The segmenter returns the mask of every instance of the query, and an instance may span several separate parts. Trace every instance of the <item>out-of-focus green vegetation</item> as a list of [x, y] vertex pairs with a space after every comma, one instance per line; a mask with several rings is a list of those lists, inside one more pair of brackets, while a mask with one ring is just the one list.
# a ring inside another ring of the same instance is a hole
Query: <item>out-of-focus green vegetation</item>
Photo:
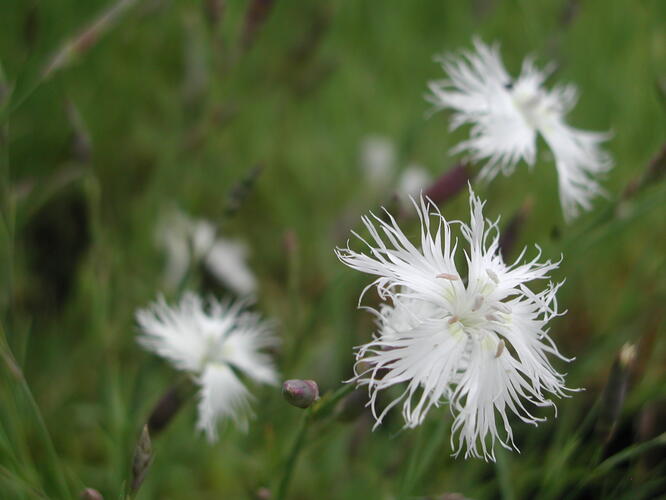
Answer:
[[[369, 134], [382, 134], [397, 144], [401, 166], [416, 161], [437, 177], [456, 162], [447, 152], [467, 131], [449, 132], [446, 112], [427, 118], [426, 81], [443, 76], [432, 55], [468, 46], [475, 33], [488, 42], [499, 40], [508, 69], [516, 72], [526, 53], [558, 64], [553, 80], [576, 82], [582, 95], [569, 120], [576, 127], [614, 132], [608, 147], [617, 164], [604, 182], [610, 196], [596, 201], [594, 211], [565, 226], [562, 219], [552, 159], [545, 152], [532, 172], [521, 165], [514, 175], [475, 189], [487, 202], [486, 215], [506, 221], [532, 196], [534, 206], [519, 234], [517, 246], [539, 244], [547, 258], [565, 257], [554, 279], [567, 279], [558, 299], [568, 314], [554, 321], [551, 333], [563, 352], [577, 359], [565, 368], [569, 386], [587, 389], [558, 404], [558, 416], [536, 428], [514, 423], [520, 454], [500, 451], [497, 463], [450, 458], [448, 409], [435, 410], [420, 429], [402, 432], [399, 411], [374, 433], [367, 412], [350, 421], [333, 419], [312, 429], [293, 476], [289, 499], [418, 498], [458, 492], [470, 498], [651, 498], [666, 493], [666, 471], [663, 458], [666, 406], [664, 305], [666, 301], [666, 184], [657, 178], [624, 198], [625, 188], [641, 176], [666, 140], [666, 3], [659, 1], [592, 0], [439, 2], [153, 0], [114, 2], [99, 0], [5, 0], [0, 7], [0, 92], [2, 233], [0, 237], [2, 344], [0, 387], [0, 498], [69, 498], [89, 485], [111, 499], [121, 496], [137, 438], [152, 406], [178, 377], [171, 366], [138, 348], [133, 313], [161, 293], [164, 257], [154, 245], [154, 228], [165, 207], [174, 206], [220, 224], [223, 234], [244, 238], [252, 248], [251, 264], [261, 281], [257, 309], [278, 320], [282, 345], [278, 359], [283, 378], [313, 378], [325, 393], [350, 377], [354, 347], [372, 335], [371, 316], [355, 309], [358, 295], [369, 279], [342, 266], [332, 254], [365, 212], [382, 201], [369, 191], [359, 166], [359, 144]], [[138, 498], [261, 498], [261, 487], [275, 491], [302, 412], [285, 404], [276, 388], [254, 389], [256, 417], [246, 435], [229, 426], [214, 446], [194, 433], [195, 405], [189, 404], [153, 443], [155, 458]], [[617, 418], [602, 398], [603, 389], [619, 391], [610, 373], [621, 345], [634, 342], [639, 350]], [[264, 168], [236, 213], [228, 212], [228, 193], [257, 165]], [[442, 207], [446, 217], [465, 219], [467, 199], [463, 194]], [[189, 287], [202, 291], [203, 282], [195, 276]]]

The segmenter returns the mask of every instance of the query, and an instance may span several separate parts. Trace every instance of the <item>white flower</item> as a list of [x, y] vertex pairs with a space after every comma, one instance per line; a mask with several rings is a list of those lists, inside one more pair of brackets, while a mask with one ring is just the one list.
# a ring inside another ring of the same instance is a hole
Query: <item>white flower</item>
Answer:
[[380, 191], [384, 190], [391, 182], [394, 176], [396, 159], [395, 147], [391, 141], [386, 137], [374, 135], [369, 135], [362, 140], [360, 151], [360, 166], [371, 188]]
[[190, 266], [202, 261], [213, 276], [237, 295], [250, 295], [257, 290], [257, 280], [247, 264], [248, 248], [243, 242], [218, 236], [216, 227], [210, 221], [199, 219], [193, 219], [179, 211], [173, 210], [163, 217], [158, 226], [157, 233], [157, 243], [167, 253], [167, 265], [165, 275], [165, 281], [168, 288], [176, 289], [187, 273]]
[[530, 166], [535, 164], [537, 133], [541, 135], [553, 152], [558, 173], [560, 199], [565, 217], [570, 219], [578, 215], [581, 209], [590, 210], [592, 197], [604, 192], [594, 178], [612, 167], [612, 159], [600, 147], [600, 143], [609, 139], [609, 134], [584, 131], [569, 126], [564, 120], [566, 115], [574, 106], [577, 99], [577, 91], [574, 85], [556, 86], [549, 90], [542, 87], [553, 66], [540, 71], [529, 57], [524, 61], [520, 75], [515, 81], [507, 74], [500, 57], [497, 44], [490, 47], [475, 38], [474, 43], [476, 52], [464, 51], [460, 57], [446, 55], [439, 60], [449, 79], [428, 83], [432, 94], [428, 99], [439, 109], [450, 108], [454, 111], [451, 124], [452, 130], [466, 123], [472, 124], [470, 138], [457, 146], [452, 152], [468, 151], [473, 161], [487, 160], [480, 177], [490, 180], [500, 171], [507, 175], [512, 173], [517, 163], [523, 160]]
[[[494, 459], [494, 445], [497, 440], [505, 448], [515, 447], [508, 414], [513, 413], [524, 422], [536, 425], [541, 419], [531, 414], [525, 405], [553, 406], [546, 393], [565, 396], [564, 378], [551, 365], [548, 354], [563, 359], [547, 333], [549, 320], [558, 315], [555, 294], [560, 285], [550, 283], [540, 292], [532, 292], [526, 283], [548, 278], [548, 273], [559, 266], [557, 262], [538, 263], [539, 255], [527, 263], [519, 264], [525, 252], [511, 265], [505, 264], [499, 253], [497, 224], [483, 219], [483, 204], [470, 190], [471, 224], [447, 222], [431, 202], [414, 203], [422, 224], [418, 246], [411, 243], [389, 213], [387, 222], [374, 215], [362, 219], [370, 234], [367, 254], [345, 248], [336, 250], [339, 259], [349, 267], [378, 277], [365, 290], [375, 285], [383, 304], [374, 312], [378, 317], [379, 332], [371, 342], [358, 348], [354, 382], [367, 386], [377, 426], [391, 408], [401, 403], [406, 427], [414, 427], [422, 423], [431, 407], [448, 402], [455, 417], [451, 442], [457, 456], [464, 447], [466, 455]], [[402, 393], [379, 414], [376, 408], [378, 392], [404, 383]], [[452, 240], [451, 230], [458, 223], [465, 244], [466, 276], [455, 260], [460, 253], [457, 240]]]
[[398, 174], [395, 146], [388, 138], [376, 135], [369, 135], [362, 140], [361, 147], [361, 168], [369, 187], [374, 191], [384, 196], [392, 190], [401, 207], [407, 210], [411, 205], [411, 197], [417, 196], [429, 186], [432, 180], [431, 176], [427, 169], [421, 165], [414, 163], [409, 164]]
[[430, 173], [423, 166], [416, 164], [409, 164], [401, 174], [397, 181], [396, 193], [403, 208], [408, 208], [411, 204], [411, 198], [416, 197], [429, 186], [432, 180]]
[[211, 298], [206, 305], [199, 296], [188, 292], [176, 307], [169, 307], [162, 298], [146, 309], [137, 311], [136, 317], [142, 331], [138, 341], [142, 346], [168, 360], [178, 369], [194, 375], [201, 389], [198, 410], [198, 428], [205, 431], [210, 442], [217, 440], [216, 422], [221, 419], [231, 419], [242, 428], [246, 428], [250, 410], [251, 395], [238, 377], [239, 373], [259, 383], [277, 384], [277, 375], [271, 358], [260, 350], [277, 344], [270, 324], [261, 320], [258, 314], [243, 311], [244, 302], [219, 302]]

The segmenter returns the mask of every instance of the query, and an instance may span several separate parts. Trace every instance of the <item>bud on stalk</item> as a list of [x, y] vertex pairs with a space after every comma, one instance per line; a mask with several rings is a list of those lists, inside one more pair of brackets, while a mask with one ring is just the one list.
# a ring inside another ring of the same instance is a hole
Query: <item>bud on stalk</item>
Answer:
[[636, 347], [632, 344], [626, 343], [620, 350], [615, 361], [612, 366], [606, 386], [604, 389], [602, 396], [599, 420], [597, 424], [597, 430], [606, 444], [613, 438], [620, 417], [629, 383], [629, 380], [636, 356]]
[[291, 379], [284, 382], [282, 388], [282, 393], [285, 400], [292, 405], [304, 409], [310, 407], [319, 397], [319, 391], [317, 383], [312, 380]]
[[153, 458], [152, 445], [147, 423], [143, 428], [135, 449], [132, 464], [131, 491], [136, 494], [144, 480]]
[[452, 198], [467, 186], [471, 178], [468, 164], [463, 162], [456, 165], [451, 168], [443, 174], [430, 186], [425, 190], [424, 195], [432, 200], [435, 204], [439, 205]]

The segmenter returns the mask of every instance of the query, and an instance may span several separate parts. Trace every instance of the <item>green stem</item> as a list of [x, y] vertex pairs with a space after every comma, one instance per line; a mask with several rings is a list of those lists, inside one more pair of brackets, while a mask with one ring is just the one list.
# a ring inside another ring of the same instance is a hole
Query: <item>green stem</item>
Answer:
[[401, 485], [399, 499], [403, 499], [408, 497], [418, 485], [423, 477], [429, 470], [440, 446], [447, 433], [449, 425], [449, 421], [445, 418], [440, 418], [434, 432], [426, 432], [425, 428], [421, 429], [418, 436], [407, 463], [406, 472]]
[[284, 471], [278, 487], [277, 500], [282, 500], [286, 499], [288, 488], [299, 456], [304, 446], [306, 437], [311, 424], [313, 421], [322, 419], [331, 414], [337, 403], [350, 393], [357, 387], [353, 384], [346, 384], [341, 387], [331, 394], [327, 394], [305, 411], [294, 441], [286, 461]]
[[279, 485], [276, 500], [282, 500], [286, 499], [288, 489], [296, 464], [299, 455], [303, 447], [312, 416], [312, 412], [307, 409], [305, 414], [304, 414], [294, 442], [288, 456], [282, 478]]
[[502, 500], [512, 500], [516, 498], [511, 479], [509, 463], [510, 457], [502, 447], [496, 451], [496, 456], [495, 467], [498, 479], [500, 490]]
[[320, 419], [329, 415], [333, 410], [339, 401], [341, 400], [356, 389], [356, 385], [352, 383], [347, 383], [340, 387], [332, 394], [328, 394], [315, 403], [311, 408], [312, 417], [316, 419]]

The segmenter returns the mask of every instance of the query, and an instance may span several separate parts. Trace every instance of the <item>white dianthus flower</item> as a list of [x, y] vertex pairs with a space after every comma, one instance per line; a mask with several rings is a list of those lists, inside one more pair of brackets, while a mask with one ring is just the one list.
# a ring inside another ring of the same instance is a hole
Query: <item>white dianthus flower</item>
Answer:
[[400, 203], [403, 208], [408, 209], [411, 205], [411, 198], [415, 197], [428, 188], [432, 181], [431, 175], [426, 168], [418, 164], [411, 163], [402, 172], [399, 177], [396, 184], [396, 194]]
[[[565, 396], [564, 378], [551, 365], [548, 355], [563, 358], [547, 333], [549, 320], [558, 315], [555, 293], [561, 284], [549, 283], [542, 292], [533, 292], [526, 286], [530, 281], [547, 279], [549, 272], [558, 267], [558, 262], [538, 263], [539, 255], [527, 263], [519, 263], [525, 252], [511, 265], [505, 264], [498, 250], [498, 225], [483, 218], [483, 204], [470, 189], [471, 224], [447, 222], [431, 201], [414, 202], [421, 222], [419, 246], [412, 244], [389, 214], [387, 222], [374, 215], [362, 219], [372, 238], [366, 241], [368, 254], [345, 248], [336, 250], [339, 259], [349, 267], [378, 277], [366, 290], [375, 285], [383, 304], [374, 312], [378, 317], [378, 335], [357, 351], [356, 376], [352, 381], [368, 387], [372, 409], [378, 426], [391, 408], [401, 403], [406, 427], [415, 427], [422, 423], [430, 408], [448, 402], [455, 417], [451, 442], [457, 456], [464, 447], [466, 455], [494, 459], [494, 445], [497, 440], [505, 448], [515, 447], [508, 414], [513, 413], [524, 422], [536, 425], [542, 419], [532, 415], [525, 405], [554, 406], [545, 393]], [[405, 383], [404, 391], [380, 413], [375, 409], [379, 391]], [[457, 240], [452, 241], [452, 224], [458, 224], [465, 243], [466, 276], [462, 275], [455, 261], [459, 253]]]
[[175, 290], [186, 275], [190, 266], [201, 261], [216, 279], [237, 295], [252, 295], [257, 289], [257, 279], [247, 264], [248, 250], [246, 245], [238, 240], [220, 237], [216, 228], [211, 222], [201, 219], [192, 219], [180, 211], [172, 210], [163, 217], [158, 226], [156, 236], [158, 245], [164, 249], [167, 255], [167, 265], [165, 273], [165, 281], [168, 288]]
[[192, 374], [201, 388], [198, 409], [198, 428], [205, 431], [210, 442], [217, 440], [217, 420], [230, 418], [241, 428], [246, 428], [248, 418], [251, 414], [250, 405], [251, 395], [238, 377], [239, 373], [259, 383], [277, 384], [277, 374], [271, 358], [261, 350], [276, 345], [277, 341], [270, 324], [261, 320], [258, 314], [244, 311], [244, 302], [220, 302], [211, 298], [206, 305], [199, 296], [187, 292], [176, 307], [169, 307], [162, 298], [148, 308], [137, 312], [136, 317], [142, 331], [138, 341], [145, 348], [168, 360], [178, 369]]
[[530, 57], [525, 60], [519, 77], [513, 81], [506, 71], [500, 57], [497, 43], [490, 47], [475, 38], [475, 52], [464, 51], [460, 57], [446, 55], [439, 60], [448, 76], [447, 80], [430, 82], [429, 87], [432, 93], [428, 98], [439, 109], [449, 108], [454, 110], [450, 129], [472, 123], [470, 138], [457, 146], [452, 152], [468, 151], [473, 161], [487, 160], [480, 177], [490, 180], [500, 171], [508, 176], [522, 159], [530, 166], [535, 164], [537, 133], [541, 135], [553, 152], [558, 173], [560, 199], [565, 217], [571, 219], [579, 214], [580, 209], [590, 210], [592, 197], [604, 193], [595, 178], [612, 166], [612, 158], [600, 148], [600, 144], [609, 138], [609, 134], [584, 131], [569, 126], [565, 121], [565, 115], [576, 105], [577, 89], [574, 85], [556, 86], [550, 90], [543, 88], [543, 84], [552, 69], [538, 70]]

